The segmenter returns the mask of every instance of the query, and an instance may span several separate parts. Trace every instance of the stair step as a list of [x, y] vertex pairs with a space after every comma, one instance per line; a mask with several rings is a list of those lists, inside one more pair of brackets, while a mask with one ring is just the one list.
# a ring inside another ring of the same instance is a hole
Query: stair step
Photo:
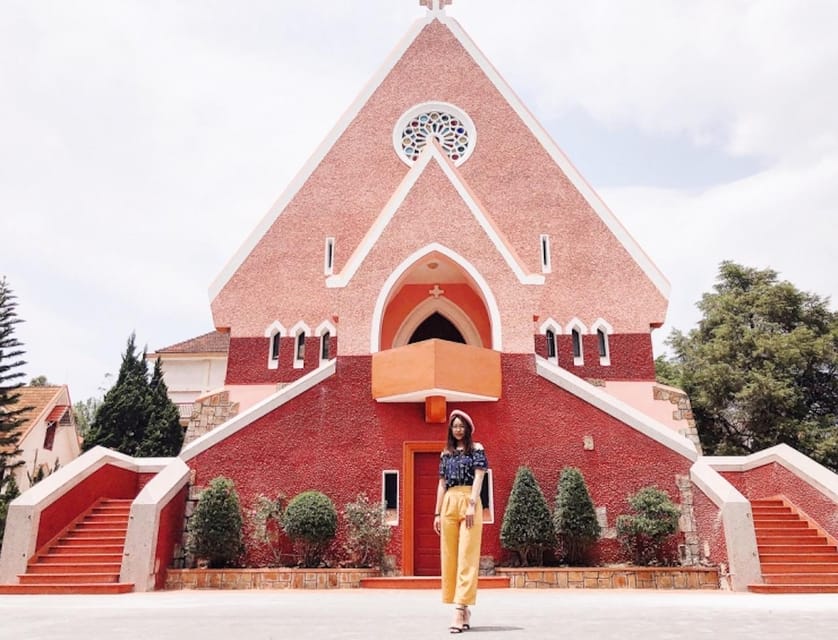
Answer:
[[[835, 551], [819, 553], [814, 552], [784, 553], [775, 553], [771, 552], [763, 553], [761, 549], [759, 554], [761, 562], [765, 564], [780, 563], [823, 562], [838, 563], [838, 552]], [[793, 547], [794, 550], [799, 547]]]
[[757, 530], [756, 540], [758, 545], [775, 545], [779, 544], [790, 545], [798, 545], [827, 544], [825, 536], [796, 534], [774, 535], [764, 535]]
[[118, 532], [123, 532], [127, 531], [127, 522], [122, 523], [104, 522], [80, 522], [74, 527], [73, 532], [82, 532], [86, 533], [97, 532], [107, 533]]
[[758, 499], [753, 499], [750, 501], [752, 505], [754, 504], [762, 506], [786, 506], [782, 499], [776, 498], [760, 498]]
[[66, 573], [18, 574], [20, 584], [51, 584], [74, 583], [80, 584], [99, 583], [114, 583], [118, 582], [119, 574], [109, 573]]
[[766, 584], [815, 584], [834, 585], [838, 586], [838, 573], [785, 573], [779, 574], [764, 572], [763, 577]]
[[0, 595], [47, 594], [120, 594], [132, 592], [134, 588], [134, 583], [117, 583], [104, 584], [78, 583], [32, 584], [0, 585]]
[[792, 553], [796, 554], [798, 553], [806, 555], [813, 553], [836, 553], [836, 547], [824, 542], [816, 544], [800, 544], [764, 543], [758, 543], [758, 551], [761, 558], [764, 553]]
[[749, 591], [756, 593], [771, 594], [814, 593], [838, 593], [838, 585], [810, 584], [754, 584], [748, 586]]
[[811, 562], [802, 562], [801, 561], [788, 563], [775, 563], [761, 562], [762, 570], [764, 574], [770, 573], [774, 574], [783, 573], [838, 573], [838, 563], [834, 562], [825, 562], [821, 563]]
[[100, 552], [104, 554], [122, 554], [124, 547], [124, 540], [120, 540], [118, 543], [100, 544], [91, 544], [87, 543], [83, 540], [79, 541], [74, 541], [70, 543], [62, 542], [50, 547], [49, 551], [59, 554], [95, 554]]
[[60, 564], [75, 563], [79, 564], [98, 563], [121, 563], [122, 557], [122, 552], [108, 553], [73, 553], [59, 552], [54, 547], [49, 550], [48, 554], [39, 557], [29, 565], [39, 564]]
[[118, 541], [124, 543], [125, 536], [125, 532], [121, 535], [113, 531], [100, 532], [88, 530], [83, 531], [71, 531], [65, 534], [59, 541], [59, 543], [64, 543], [68, 541], [87, 541], [87, 543], [98, 541], [106, 542], [107, 541]]
[[119, 574], [121, 567], [121, 563], [89, 563], [67, 562], [69, 563], [30, 564], [27, 568], [27, 575], [59, 574], [104, 573], [108, 573]]
[[810, 529], [809, 525], [806, 521], [800, 520], [798, 516], [792, 514], [786, 519], [781, 519], [777, 516], [758, 517], [754, 516], [754, 524], [757, 530], [764, 529], [785, 529], [789, 530], [806, 529]]

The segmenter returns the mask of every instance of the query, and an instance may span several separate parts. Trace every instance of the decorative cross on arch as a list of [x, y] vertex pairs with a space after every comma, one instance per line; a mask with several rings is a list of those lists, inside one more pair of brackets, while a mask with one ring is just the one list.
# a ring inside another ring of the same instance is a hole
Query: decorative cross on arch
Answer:
[[428, 293], [435, 298], [439, 299], [438, 298], [446, 292], [444, 290], [440, 288], [438, 284], [435, 284], [432, 290], [431, 288]]
[[435, 14], [444, 14], [444, 7], [452, 4], [453, 0], [420, 0], [420, 6], [426, 7], [430, 13]]

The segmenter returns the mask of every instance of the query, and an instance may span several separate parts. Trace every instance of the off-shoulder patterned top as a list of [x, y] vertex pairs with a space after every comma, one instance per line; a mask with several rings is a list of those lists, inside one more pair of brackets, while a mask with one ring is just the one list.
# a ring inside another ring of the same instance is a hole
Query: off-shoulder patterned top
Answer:
[[439, 477], [444, 478], [446, 489], [455, 486], [472, 486], [475, 478], [475, 469], [488, 469], [489, 466], [485, 451], [480, 443], [474, 443], [474, 448], [471, 454], [456, 450], [453, 454], [443, 451], [440, 458]]

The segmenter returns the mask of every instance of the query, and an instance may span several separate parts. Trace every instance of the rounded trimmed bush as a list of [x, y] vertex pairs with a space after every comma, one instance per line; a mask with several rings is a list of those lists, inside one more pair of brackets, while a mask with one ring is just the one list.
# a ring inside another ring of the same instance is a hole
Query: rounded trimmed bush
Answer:
[[244, 549], [242, 529], [243, 523], [239, 499], [232, 480], [219, 476], [211, 481], [200, 497], [194, 512], [189, 521], [187, 550], [197, 558], [205, 558], [212, 568], [231, 566], [237, 561]]
[[317, 491], [306, 491], [296, 496], [288, 503], [283, 518], [283, 527], [285, 532], [293, 542], [300, 556], [301, 564], [305, 567], [318, 567], [323, 561], [323, 557], [326, 549], [337, 533], [338, 514], [334, 504], [325, 494]]

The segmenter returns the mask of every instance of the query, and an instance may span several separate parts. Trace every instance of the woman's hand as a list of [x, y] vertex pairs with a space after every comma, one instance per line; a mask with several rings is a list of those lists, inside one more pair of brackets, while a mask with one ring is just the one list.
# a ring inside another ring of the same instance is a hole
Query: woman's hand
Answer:
[[466, 510], [465, 519], [465, 523], [467, 528], [471, 528], [473, 526], [474, 522], [475, 506], [470, 504]]
[[440, 516], [435, 514], [433, 524], [433, 528], [437, 535], [440, 535]]

